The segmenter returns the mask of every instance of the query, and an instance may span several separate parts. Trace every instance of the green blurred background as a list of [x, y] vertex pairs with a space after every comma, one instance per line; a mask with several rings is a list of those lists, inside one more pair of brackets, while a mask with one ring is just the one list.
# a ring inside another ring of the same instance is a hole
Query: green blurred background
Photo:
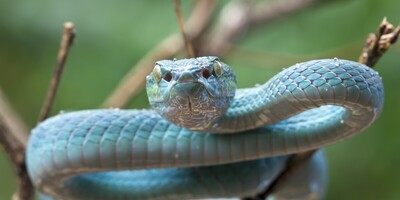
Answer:
[[[52, 73], [62, 31], [62, 24], [67, 21], [74, 21], [77, 32], [77, 36], [64, 73], [54, 108], [54, 114], [61, 110], [76, 110], [98, 107], [132, 66], [148, 51], [165, 37], [178, 30], [177, 21], [173, 9], [172, 1], [119, 1], [118, 4], [110, 1], [53, 1], [49, 0], [35, 1], [9, 1], [1, 0], [0, 5], [0, 88], [15, 109], [30, 126], [34, 126]], [[368, 0], [330, 1], [326, 3], [280, 19], [270, 24], [253, 29], [237, 41], [235, 51], [224, 57], [224, 61], [231, 65], [237, 73], [240, 88], [264, 82], [278, 71], [297, 62], [326, 57], [331, 58], [336, 57], [353, 60], [357, 60], [367, 34], [374, 31], [385, 15], [394, 24], [400, 23], [400, 0]], [[375, 67], [380, 73], [385, 84], [385, 105], [383, 113], [376, 123], [359, 136], [327, 148], [330, 175], [329, 190], [326, 199], [400, 199], [400, 157], [399, 153], [400, 139], [397, 121], [400, 114], [400, 78], [400, 43], [389, 50]], [[4, 153], [0, 151], [0, 199], [9, 199], [15, 188], [16, 182], [12, 169]], [[130, 103], [129, 108], [148, 108], [146, 96], [143, 92]], [[183, 6], [185, 14], [189, 13], [193, 1], [184, 1]], [[226, 3], [221, 1], [219, 9]]]

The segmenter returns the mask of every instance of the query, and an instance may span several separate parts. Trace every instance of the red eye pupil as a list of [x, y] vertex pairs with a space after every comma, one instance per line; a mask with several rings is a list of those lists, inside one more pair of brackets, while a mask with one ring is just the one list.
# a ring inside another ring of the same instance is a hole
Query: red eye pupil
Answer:
[[169, 72], [164, 76], [164, 80], [168, 82], [170, 82], [172, 79], [172, 74], [173, 73]]
[[202, 72], [202, 76], [207, 79], [211, 76], [211, 72], [207, 69], [204, 69]]

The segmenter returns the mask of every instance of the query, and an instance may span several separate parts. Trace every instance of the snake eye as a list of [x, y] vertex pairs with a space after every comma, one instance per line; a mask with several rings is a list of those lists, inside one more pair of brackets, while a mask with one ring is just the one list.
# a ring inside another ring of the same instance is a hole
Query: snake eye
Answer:
[[210, 71], [209, 70], [204, 68], [202, 71], [202, 76], [206, 79], [207, 79], [212, 75]]
[[170, 82], [172, 79], [172, 73], [171, 72], [167, 72], [164, 77], [163, 79], [168, 82]]
[[217, 77], [221, 76], [223, 71], [221, 62], [220, 62], [217, 60], [215, 60], [213, 64], [213, 69], [212, 74], [216, 77]]
[[154, 79], [157, 83], [161, 81], [162, 71], [161, 72], [161, 67], [158, 65], [156, 65], [153, 70], [152, 73], [152, 75]]

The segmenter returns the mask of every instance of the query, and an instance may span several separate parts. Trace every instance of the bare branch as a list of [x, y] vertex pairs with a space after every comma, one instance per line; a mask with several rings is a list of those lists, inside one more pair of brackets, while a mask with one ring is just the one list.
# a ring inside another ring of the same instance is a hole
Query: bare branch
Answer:
[[[9, 158], [14, 166], [14, 167], [19, 178], [19, 185], [18, 189], [13, 196], [12, 200], [28, 200], [33, 199], [34, 189], [27, 173], [25, 162], [25, 155], [26, 145], [27, 139], [26, 132], [15, 132], [18, 131], [25, 131], [24, 128], [25, 126], [19, 119], [11, 109], [6, 102], [4, 98], [0, 94], [0, 144], [4, 149]], [[21, 127], [16, 127], [12, 128], [13, 126], [17, 126], [21, 124]]]
[[28, 131], [28, 127], [27, 126], [12, 108], [6, 98], [2, 93], [0, 89], [0, 115], [4, 115], [4, 123], [6, 124], [13, 135], [19, 142], [25, 146], [26, 146], [27, 141], [28, 139], [27, 135]]
[[[208, 39], [203, 43], [204, 45], [200, 50], [200, 54], [205, 55], [223, 55], [230, 50], [232, 41], [250, 28], [259, 25], [265, 25], [272, 22], [277, 19], [299, 11], [308, 7], [322, 3], [324, 1], [314, 0], [283, 0], [279, 1], [254, 3], [253, 1], [232, 1], [225, 6], [221, 13], [219, 22]], [[207, 44], [214, 44], [212, 45], [205, 45]]]
[[156, 46], [156, 47], [140, 60], [122, 80], [118, 86], [102, 105], [102, 107], [108, 108], [111, 107], [122, 107], [127, 104], [129, 100], [143, 89], [145, 85], [145, 77], [151, 72], [155, 62], [160, 59], [169, 57], [176, 54], [177, 52], [183, 48], [183, 43], [181, 39], [178, 34], [175, 34], [170, 36]]
[[[102, 107], [123, 107], [135, 95], [144, 88], [145, 82], [145, 78], [151, 71], [154, 65], [155, 61], [162, 59], [169, 58], [175, 55], [183, 49], [184, 44], [178, 34], [172, 34], [166, 38], [154, 48], [148, 52], [146, 56], [139, 61], [123, 79], [112, 93], [103, 104]], [[209, 24], [211, 17], [216, 5], [216, 0], [198, 0], [187, 22], [188, 31], [186, 33], [189, 40], [193, 40], [199, 37], [204, 31]]]
[[263, 200], [267, 198], [267, 197], [280, 189], [284, 183], [304, 165], [313, 155], [316, 151], [317, 150], [313, 150], [311, 151], [305, 152], [297, 154], [291, 155], [287, 161], [286, 166], [270, 185], [261, 193], [254, 197], [241, 198], [243, 199], [241, 200]]
[[[19, 179], [19, 187], [17, 191], [13, 196], [12, 200], [28, 200], [33, 199], [34, 193], [34, 189], [28, 175], [26, 167], [25, 158], [27, 139], [26, 133], [28, 132], [26, 126], [12, 110], [4, 98], [0, 93], [0, 142], [14, 166], [17, 172]], [[54, 72], [53, 77], [48, 90], [48, 93], [40, 114], [39, 121], [44, 120], [49, 115], [59, 82], [66, 60], [69, 50], [75, 36], [72, 23], [64, 23], [64, 31], [59, 52], [58, 55], [56, 68]]]
[[258, 5], [254, 6], [253, 10], [252, 8], [252, 13], [249, 17], [249, 23], [252, 25], [264, 25], [264, 24], [276, 19], [281, 18], [288, 15], [292, 13], [299, 12], [299, 11], [304, 9], [315, 5], [319, 3], [324, 3], [319, 0], [280, 0], [282, 1], [277, 1], [272, 4], [268, 3], [262, 2]]
[[71, 45], [72, 46], [75, 36], [74, 27], [73, 23], [67, 21], [64, 25], [64, 30], [62, 38], [60, 47], [57, 58], [56, 67], [54, 71], [53, 76], [48, 89], [47, 95], [41, 110], [38, 121], [42, 121], [48, 117], [50, 113], [58, 87], [60, 80], [65, 64]]
[[367, 37], [365, 46], [359, 58], [359, 62], [371, 67], [376, 64], [376, 63], [383, 54], [385, 52], [396, 42], [399, 36], [400, 32], [400, 26], [397, 26], [394, 30], [394, 26], [387, 21], [386, 17], [385, 17], [378, 28], [377, 32], [374, 34], [372, 33]]
[[253, 1], [232, 1], [225, 5], [220, 14], [218, 23], [207, 37], [208, 38], [204, 38], [200, 45], [199, 54], [204, 55], [212, 55], [219, 56], [223, 55], [230, 49], [230, 45], [233, 39], [238, 35], [248, 29], [249, 23], [249, 17]]
[[195, 55], [192, 44], [186, 33], [184, 18], [181, 9], [181, 5], [180, 0], [174, 0], [174, 6], [176, 15], [178, 20], [181, 33], [185, 43], [187, 54], [188, 52], [189, 57], [195, 57]]

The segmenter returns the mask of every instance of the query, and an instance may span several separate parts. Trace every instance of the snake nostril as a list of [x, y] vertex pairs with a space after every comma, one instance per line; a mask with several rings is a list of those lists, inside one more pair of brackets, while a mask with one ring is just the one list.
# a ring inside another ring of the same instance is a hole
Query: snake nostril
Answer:
[[207, 79], [211, 76], [211, 72], [207, 69], [203, 69], [202, 72], [202, 76]]
[[173, 73], [169, 72], [166, 74], [165, 75], [163, 79], [168, 82], [170, 82], [172, 79], [172, 74]]

